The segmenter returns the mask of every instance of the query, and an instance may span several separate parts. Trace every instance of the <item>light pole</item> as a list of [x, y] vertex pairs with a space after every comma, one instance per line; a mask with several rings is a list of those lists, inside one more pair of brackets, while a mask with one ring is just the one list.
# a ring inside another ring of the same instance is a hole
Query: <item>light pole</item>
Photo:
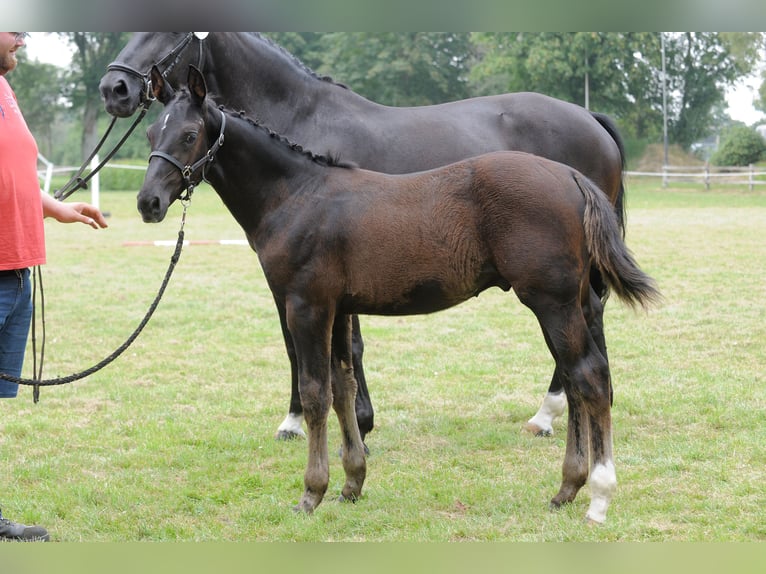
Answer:
[[667, 119], [667, 97], [666, 74], [665, 51], [664, 35], [660, 31], [661, 49], [662, 73], [662, 81], [663, 131], [664, 157], [664, 165], [668, 165], [668, 142]]

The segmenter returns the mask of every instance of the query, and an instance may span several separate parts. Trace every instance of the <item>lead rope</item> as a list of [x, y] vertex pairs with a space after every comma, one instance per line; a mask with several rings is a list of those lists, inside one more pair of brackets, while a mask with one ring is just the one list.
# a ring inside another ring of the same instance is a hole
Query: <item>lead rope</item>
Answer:
[[[93, 366], [80, 372], [68, 376], [42, 380], [42, 367], [44, 347], [41, 351], [40, 369], [37, 369], [36, 357], [34, 363], [32, 379], [20, 378], [0, 372], [0, 378], [14, 383], [33, 386], [33, 399], [36, 404], [39, 400], [39, 386], [52, 386], [66, 384], [82, 379], [100, 370], [118, 358], [135, 340], [146, 325], [155, 311], [172, 275], [174, 269], [179, 259], [184, 242], [184, 229], [189, 199], [183, 202], [183, 212], [175, 250], [171, 257], [169, 266], [159, 290], [143, 319], [135, 330], [122, 345], [101, 361]], [[34, 340], [34, 320], [33, 322], [33, 347], [36, 356], [36, 344]], [[42, 300], [42, 283], [40, 278], [40, 291]]]
[[[32, 327], [33, 370], [34, 380], [40, 381], [42, 378], [46, 337], [45, 322], [45, 308], [44, 293], [42, 277], [42, 266], [37, 266], [32, 270], [33, 282], [33, 309], [37, 310], [37, 294], [39, 289], [40, 297], [40, 313], [42, 333], [40, 357], [39, 362], [39, 370], [37, 360], [37, 349], [36, 318], [33, 314]], [[33, 400], [35, 404], [39, 402], [40, 384], [35, 384], [33, 388]]]

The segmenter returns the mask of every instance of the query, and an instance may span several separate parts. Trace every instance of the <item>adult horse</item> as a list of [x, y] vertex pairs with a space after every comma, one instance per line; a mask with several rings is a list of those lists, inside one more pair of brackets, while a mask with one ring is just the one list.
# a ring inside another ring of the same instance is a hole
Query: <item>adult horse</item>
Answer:
[[[401, 108], [385, 106], [369, 101], [346, 87], [315, 75], [294, 57], [258, 33], [213, 33], [202, 39], [193, 33], [135, 33], [102, 79], [100, 87], [107, 111], [114, 116], [130, 116], [149, 95], [147, 80], [151, 66], [156, 62], [170, 84], [178, 86], [190, 62], [203, 70], [208, 85], [220, 103], [237, 110], [244, 110], [268, 127], [307, 149], [335, 154], [366, 169], [393, 174], [425, 170], [484, 153], [500, 150], [521, 150], [570, 165], [593, 180], [614, 204], [621, 226], [623, 219], [623, 149], [618, 133], [608, 116], [586, 112], [584, 108], [536, 93], [517, 93], [477, 98], [431, 106]], [[526, 428], [538, 435], [552, 435], [554, 419], [564, 413], [566, 402], [560, 373], [554, 371], [549, 390], [538, 412], [528, 421]], [[373, 427], [373, 412], [362, 365], [363, 344], [358, 322], [354, 316], [354, 372], [358, 379], [357, 416], [363, 438]], [[283, 315], [279, 317], [291, 365], [292, 389], [289, 412], [277, 432], [280, 439], [303, 433], [295, 354]], [[595, 289], [605, 300], [608, 291], [597, 271], [591, 279]]]
[[205, 80], [195, 67], [189, 69], [188, 89], [174, 93], [155, 66], [150, 77], [155, 96], [166, 105], [161, 117], [147, 132], [153, 152], [136, 204], [145, 222], [161, 222], [170, 204], [204, 179], [211, 184], [244, 231], [256, 253], [294, 345], [298, 369], [300, 397], [308, 431], [308, 460], [304, 478], [304, 492], [296, 509], [310, 514], [321, 503], [329, 483], [327, 419], [331, 405], [338, 416], [343, 444], [342, 460], [346, 478], [340, 499], [356, 501], [366, 478], [366, 457], [355, 414], [356, 383], [351, 358], [351, 316], [357, 314], [409, 315], [434, 312], [454, 306], [494, 286], [514, 293], [536, 315], [561, 378], [569, 405], [567, 444], [560, 490], [550, 502], [555, 507], [573, 500], [590, 475], [591, 502], [585, 518], [601, 524], [616, 487], [611, 428], [611, 383], [601, 320], [601, 300], [590, 284], [590, 268], [596, 267], [613, 290], [630, 304], [647, 304], [658, 295], [652, 281], [638, 267], [624, 243], [612, 205], [590, 180], [568, 166], [522, 152], [495, 152], [425, 172], [392, 176], [364, 170], [303, 151], [240, 113], [228, 112], [208, 98]]

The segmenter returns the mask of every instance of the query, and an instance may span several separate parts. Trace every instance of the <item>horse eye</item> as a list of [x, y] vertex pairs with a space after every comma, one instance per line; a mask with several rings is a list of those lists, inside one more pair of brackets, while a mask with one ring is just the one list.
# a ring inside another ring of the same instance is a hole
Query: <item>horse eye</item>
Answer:
[[197, 138], [197, 132], [189, 132], [185, 135], [185, 139], [184, 142], [188, 145], [194, 144]]

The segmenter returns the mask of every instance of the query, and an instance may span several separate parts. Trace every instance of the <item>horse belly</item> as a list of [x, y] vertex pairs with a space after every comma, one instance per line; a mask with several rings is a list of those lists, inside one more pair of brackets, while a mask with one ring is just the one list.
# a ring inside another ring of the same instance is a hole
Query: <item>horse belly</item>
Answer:
[[426, 314], [444, 310], [457, 305], [475, 296], [490, 287], [496, 286], [508, 291], [510, 285], [501, 278], [493, 266], [485, 264], [466, 276], [459, 273], [445, 273], [445, 270], [454, 269], [447, 265], [442, 265], [432, 273], [426, 272], [419, 276], [417, 270], [417, 265], [403, 266], [402, 271], [409, 270], [413, 272], [409, 275], [398, 273], [377, 273], [368, 278], [363, 288], [351, 290], [342, 299], [341, 308], [345, 313], [387, 315], [407, 315]]

